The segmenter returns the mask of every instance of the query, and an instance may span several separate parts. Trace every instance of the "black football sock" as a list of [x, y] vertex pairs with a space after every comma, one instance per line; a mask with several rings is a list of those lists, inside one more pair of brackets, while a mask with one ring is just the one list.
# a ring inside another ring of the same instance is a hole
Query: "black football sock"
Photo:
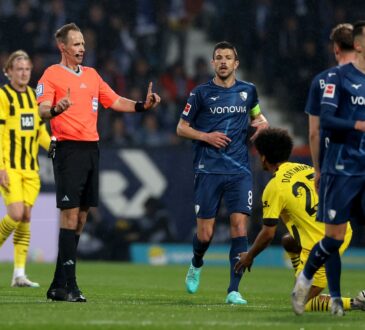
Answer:
[[59, 246], [59, 250], [61, 266], [63, 267], [66, 279], [67, 287], [71, 288], [76, 287], [76, 245], [75, 230], [66, 229], [60, 228]]
[[[58, 252], [57, 258], [56, 269], [55, 269], [53, 281], [51, 286], [54, 287], [62, 287], [62, 288], [66, 286], [66, 277], [63, 266], [62, 265], [60, 257], [60, 253]], [[79, 242], [80, 236], [81, 235], [75, 234], [75, 239], [76, 249], [77, 247]]]

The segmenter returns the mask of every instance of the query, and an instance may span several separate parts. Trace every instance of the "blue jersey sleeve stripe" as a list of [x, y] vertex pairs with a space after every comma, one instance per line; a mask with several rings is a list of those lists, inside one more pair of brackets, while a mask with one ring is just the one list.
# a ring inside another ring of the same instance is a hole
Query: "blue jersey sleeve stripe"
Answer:
[[333, 103], [327, 102], [323, 101], [325, 102], [321, 102], [321, 105], [328, 105], [332, 106], [336, 108], [338, 107], [338, 105]]

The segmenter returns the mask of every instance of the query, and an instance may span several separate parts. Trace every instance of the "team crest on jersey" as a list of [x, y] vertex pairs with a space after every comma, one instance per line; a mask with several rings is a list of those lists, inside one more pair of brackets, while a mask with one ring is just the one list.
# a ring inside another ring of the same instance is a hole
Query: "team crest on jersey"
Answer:
[[44, 91], [44, 87], [43, 83], [39, 84], [38, 83], [36, 90], [36, 94], [37, 98], [43, 95]]
[[189, 113], [191, 108], [191, 104], [187, 103], [183, 111], [183, 115], [188, 116]]
[[323, 96], [324, 97], [330, 98], [334, 98], [335, 92], [335, 88], [337, 87], [333, 84], [326, 84]]
[[330, 220], [334, 220], [335, 216], [336, 218], [336, 212], [337, 214], [336, 210], [332, 209], [331, 209], [329, 210], [328, 211], [328, 215]]
[[247, 95], [248, 96], [247, 92], [240, 92], [239, 94], [241, 99], [244, 101], [248, 100], [247, 99]]
[[34, 115], [32, 114], [21, 114], [21, 118], [20, 116], [21, 122], [21, 130], [33, 130], [34, 128]]

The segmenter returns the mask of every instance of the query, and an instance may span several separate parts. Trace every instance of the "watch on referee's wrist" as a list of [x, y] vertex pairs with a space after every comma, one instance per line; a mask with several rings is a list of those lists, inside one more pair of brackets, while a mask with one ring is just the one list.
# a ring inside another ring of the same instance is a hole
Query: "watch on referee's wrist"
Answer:
[[51, 117], [55, 117], [61, 113], [56, 111], [56, 107], [52, 107], [50, 110]]

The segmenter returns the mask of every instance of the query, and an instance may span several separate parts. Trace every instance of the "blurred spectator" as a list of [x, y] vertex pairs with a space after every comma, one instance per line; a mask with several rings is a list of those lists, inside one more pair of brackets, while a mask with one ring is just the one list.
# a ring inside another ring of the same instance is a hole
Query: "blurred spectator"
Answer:
[[7, 45], [7, 49], [10, 50], [21, 48], [31, 54], [35, 53], [34, 52], [35, 38], [37, 35], [39, 27], [39, 10], [32, 8], [29, 0], [20, 0], [17, 4], [14, 14], [9, 17], [4, 27], [6, 31], [5, 36], [5, 41]]
[[54, 53], [58, 54], [54, 41], [50, 46], [50, 40], [53, 40], [53, 35], [56, 30], [61, 26], [67, 23], [67, 19], [64, 6], [64, 0], [53, 0], [46, 3], [42, 6], [42, 17], [40, 21], [39, 32], [36, 40], [37, 49], [42, 52], [50, 51], [50, 47]]
[[161, 130], [160, 125], [154, 112], [151, 111], [143, 114], [143, 118], [141, 127], [136, 135], [136, 140], [137, 145], [149, 147], [149, 146], [153, 147], [165, 145], [169, 143], [168, 133]]
[[119, 17], [115, 15], [110, 17], [111, 33], [111, 43], [112, 55], [116, 60], [118, 64], [119, 69], [123, 74], [127, 74], [131, 69], [133, 58], [137, 57], [136, 42], [132, 37], [129, 25], [125, 22]]
[[192, 79], [188, 77], [186, 73], [182, 62], [176, 62], [168, 68], [166, 72], [162, 74], [160, 79], [160, 83], [163, 88], [167, 90], [170, 95], [171, 99], [173, 99], [176, 104], [180, 107], [185, 103], [186, 97], [195, 86], [195, 85]]
[[211, 79], [212, 79], [213, 75], [211, 71], [207, 60], [203, 57], [197, 57], [194, 62], [194, 75], [193, 79], [194, 85], [198, 85], [206, 82]]
[[159, 60], [157, 42], [158, 44], [158, 27], [156, 13], [156, 1], [144, 0], [137, 0], [135, 31], [135, 33], [137, 40], [137, 45], [139, 54], [154, 68], [158, 66], [158, 62]]
[[133, 141], [131, 137], [129, 135], [126, 129], [125, 123], [123, 119], [123, 116], [117, 114], [111, 117], [111, 130], [110, 135], [106, 141], [110, 146], [117, 147], [117, 148], [130, 146], [133, 145]]
[[153, 78], [150, 65], [149, 64], [145, 58], [141, 57], [136, 57], [138, 58], [135, 58], [131, 69], [129, 73], [128, 86], [130, 88], [138, 88], [144, 91], [147, 90], [148, 84], [151, 81], [153, 81]]

